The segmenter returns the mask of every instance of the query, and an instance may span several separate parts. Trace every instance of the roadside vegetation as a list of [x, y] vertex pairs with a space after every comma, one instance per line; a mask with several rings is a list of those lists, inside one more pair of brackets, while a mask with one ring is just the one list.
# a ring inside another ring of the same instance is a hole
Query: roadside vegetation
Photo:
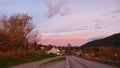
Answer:
[[25, 63], [29, 62], [36, 61], [48, 58], [53, 57], [54, 57], [56, 56], [52, 54], [42, 53], [43, 54], [38, 54], [29, 56], [21, 57], [14, 58], [10, 57], [0, 57], [0, 68], [7, 68], [7, 67], [16, 65]]
[[52, 54], [48, 54], [39, 49], [36, 48], [39, 48], [35, 46], [37, 46], [36, 40], [37, 42], [36, 38], [38, 37], [37, 32], [35, 29], [35, 27], [32, 21], [32, 17], [27, 15], [28, 14], [13, 14], [15, 15], [5, 16], [7, 15], [1, 16], [0, 17], [0, 68], [6, 68], [10, 66], [16, 65], [29, 62], [40, 60], [56, 56]]

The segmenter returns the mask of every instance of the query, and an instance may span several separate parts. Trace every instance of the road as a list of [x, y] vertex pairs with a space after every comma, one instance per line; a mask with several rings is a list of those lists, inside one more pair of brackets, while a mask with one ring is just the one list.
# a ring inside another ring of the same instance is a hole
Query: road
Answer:
[[68, 66], [66, 67], [71, 68], [117, 68], [115, 67], [114, 67], [107, 65], [99, 63], [92, 61], [90, 61], [83, 59], [73, 56], [68, 56], [67, 59], [67, 64]]
[[56, 58], [63, 57], [61, 56], [58, 57], [50, 58], [43, 60], [32, 62], [23, 64], [10, 67], [8, 68], [40, 68], [41, 66], [39, 65], [48, 61], [52, 60]]
[[41, 68], [67, 68], [66, 65], [66, 61], [62, 61], [52, 64], [44, 66], [39, 67]]
[[117, 68], [112, 66], [111, 66], [99, 63], [92, 61], [90, 61], [83, 59], [73, 56], [67, 56], [66, 59], [66, 61], [63, 61], [52, 64], [42, 67], [40, 68]]
[[[84, 59], [73, 56], [67, 56], [66, 59], [66, 61], [62, 61], [54, 63], [49, 64], [44, 66], [41, 66], [41, 64], [50, 60], [55, 59], [53, 58], [52, 58], [40, 61], [34, 62], [29, 63], [16, 66], [12, 67], [9, 68], [117, 68], [112, 66], [111, 66], [99, 63], [93, 61], [89, 61]], [[56, 56], [55, 58], [57, 58]]]

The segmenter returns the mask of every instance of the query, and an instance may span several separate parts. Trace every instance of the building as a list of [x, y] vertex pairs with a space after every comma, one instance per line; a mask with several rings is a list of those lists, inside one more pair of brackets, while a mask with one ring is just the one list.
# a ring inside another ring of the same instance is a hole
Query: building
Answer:
[[50, 49], [47, 53], [50, 53], [58, 55], [63, 55], [59, 52], [61, 51], [57, 48], [54, 47]]

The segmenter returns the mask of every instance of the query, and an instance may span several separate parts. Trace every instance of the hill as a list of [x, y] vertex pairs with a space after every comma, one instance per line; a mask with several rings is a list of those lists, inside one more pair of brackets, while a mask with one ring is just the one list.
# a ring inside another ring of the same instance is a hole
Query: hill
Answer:
[[81, 46], [81, 48], [84, 47], [91, 47], [104, 46], [111, 46], [120, 47], [120, 33], [116, 33], [118, 34], [114, 34], [105, 38], [92, 41], [89, 42]]

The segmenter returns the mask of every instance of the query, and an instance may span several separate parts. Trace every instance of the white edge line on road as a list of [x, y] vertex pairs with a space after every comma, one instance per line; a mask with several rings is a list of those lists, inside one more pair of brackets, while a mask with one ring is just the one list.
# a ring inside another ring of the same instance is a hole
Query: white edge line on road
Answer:
[[70, 68], [69, 63], [69, 61], [67, 57], [66, 56], [66, 60], [67, 68]]

